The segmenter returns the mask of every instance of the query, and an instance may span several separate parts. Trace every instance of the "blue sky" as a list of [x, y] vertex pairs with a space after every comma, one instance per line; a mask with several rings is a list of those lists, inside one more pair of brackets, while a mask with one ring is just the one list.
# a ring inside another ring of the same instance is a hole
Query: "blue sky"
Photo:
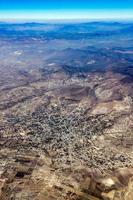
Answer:
[[73, 18], [71, 19], [82, 18], [87, 19], [104, 18], [133, 18], [133, 0], [46, 0], [0, 0], [0, 18], [5, 19], [11, 19], [15, 18], [20, 19], [25, 18], [30, 19], [34, 18], [39, 19], [68, 19]]

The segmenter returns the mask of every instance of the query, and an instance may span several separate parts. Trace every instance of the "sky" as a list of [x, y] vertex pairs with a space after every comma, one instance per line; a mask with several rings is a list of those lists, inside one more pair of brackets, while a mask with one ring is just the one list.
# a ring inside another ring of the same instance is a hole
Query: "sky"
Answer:
[[63, 19], [115, 19], [133, 19], [133, 0], [0, 0], [0, 19]]

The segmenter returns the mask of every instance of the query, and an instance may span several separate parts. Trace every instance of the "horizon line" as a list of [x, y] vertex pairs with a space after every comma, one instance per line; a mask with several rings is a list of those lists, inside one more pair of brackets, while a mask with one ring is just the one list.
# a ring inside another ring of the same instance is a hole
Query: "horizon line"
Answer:
[[133, 17], [131, 18], [119, 18], [121, 17], [117, 18], [119, 17], [109, 18], [103, 18], [105, 17], [101, 18], [67, 18], [69, 19], [63, 18], [65, 19], [61, 18], [60, 19], [58, 18], [52, 18], [54, 19], [50, 18], [52, 19], [46, 18], [1, 18], [0, 16], [0, 23], [21, 22], [39, 23], [40, 22], [103, 22], [101, 21], [105, 22], [109, 22], [107, 21], [114, 22], [118, 22], [133, 21]]
[[61, 11], [53, 10], [38, 10], [40, 11], [36, 10], [31, 11], [25, 10], [17, 11], [19, 10], [5, 11], [1, 11], [0, 14], [0, 19], [4, 21], [19, 20], [36, 20], [34, 21], [43, 20], [56, 20], [61, 21], [84, 20], [100, 20], [98, 21], [105, 20], [133, 20], [133, 9], [123, 10], [103, 10], [105, 9], [97, 10], [99, 9], [91, 10], [86, 9], [84, 10], [59, 10]]

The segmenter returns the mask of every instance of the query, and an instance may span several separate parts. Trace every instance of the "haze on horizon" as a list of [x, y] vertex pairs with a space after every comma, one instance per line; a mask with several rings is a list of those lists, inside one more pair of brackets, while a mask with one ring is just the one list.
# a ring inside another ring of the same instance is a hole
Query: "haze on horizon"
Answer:
[[25, 19], [30, 20], [35, 19], [39, 20], [43, 19], [47, 20], [51, 20], [56, 19], [54, 20], [85, 19], [118, 19], [133, 19], [133, 1], [131, 0], [107, 0], [92, 0], [72, 0], [74, 1], [68, 0], [51, 0], [47, 1], [39, 0], [23, 0], [17, 1], [19, 0], [1, 0], [0, 3], [0, 19], [3, 20], [18, 20]]

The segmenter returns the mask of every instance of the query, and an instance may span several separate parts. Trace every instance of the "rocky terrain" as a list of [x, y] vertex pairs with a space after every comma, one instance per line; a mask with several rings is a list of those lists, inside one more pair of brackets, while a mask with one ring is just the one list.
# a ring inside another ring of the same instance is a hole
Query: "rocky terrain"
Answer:
[[[47, 24], [32, 24], [18, 25], [0, 24], [0, 107], [0, 199], [3, 200], [133, 200], [133, 73], [132, 24], [106, 23], [95, 23], [75, 25], [52, 25], [50, 32]], [[96, 37], [100, 37], [102, 45], [97, 47], [99, 39]], [[114, 43], [119, 35], [120, 40]], [[75, 44], [81, 44], [78, 47], [74, 48]], [[94, 29], [92, 33], [90, 31], [92, 27]], [[89, 31], [83, 34], [83, 30]], [[75, 36], [75, 31], [79, 37]], [[73, 39], [73, 44], [69, 41]], [[73, 31], [73, 35], [69, 35]], [[96, 42], [92, 41], [96, 38]]]

